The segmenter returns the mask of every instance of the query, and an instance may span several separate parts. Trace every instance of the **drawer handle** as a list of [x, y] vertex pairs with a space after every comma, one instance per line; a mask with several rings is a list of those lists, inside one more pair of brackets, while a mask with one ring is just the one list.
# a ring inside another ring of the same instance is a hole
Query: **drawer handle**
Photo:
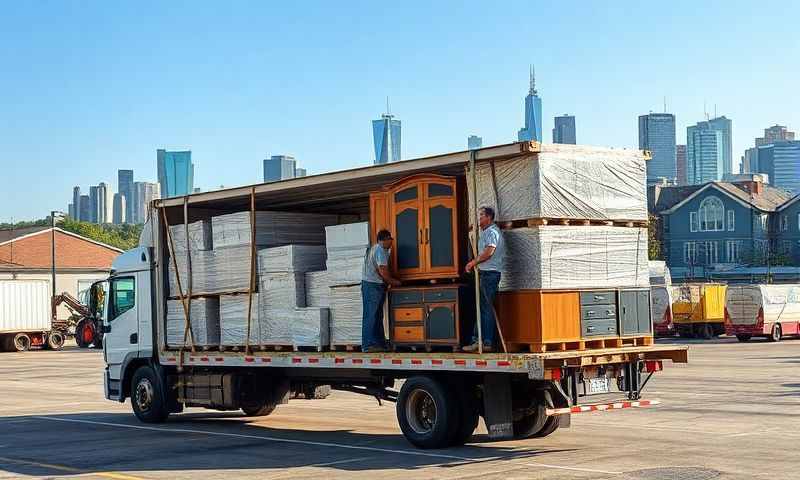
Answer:
[[587, 316], [591, 316], [595, 315], [596, 312], [592, 311], [588, 311], [587, 314]]
[[606, 313], [610, 315], [614, 313], [614, 310], [612, 309], [608, 309], [607, 308]]
[[587, 326], [587, 332], [591, 332], [594, 331], [595, 327], [593, 326]]
[[602, 300], [604, 297], [600, 295], [595, 295], [594, 298], [594, 300]]

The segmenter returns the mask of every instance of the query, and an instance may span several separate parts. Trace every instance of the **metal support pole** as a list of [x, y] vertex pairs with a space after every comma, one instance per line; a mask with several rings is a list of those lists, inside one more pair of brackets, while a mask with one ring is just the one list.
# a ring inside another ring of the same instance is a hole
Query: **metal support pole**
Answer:
[[[470, 220], [474, 223], [473, 234], [474, 237], [472, 243], [473, 258], [477, 258], [479, 253], [478, 250], [479, 228], [477, 214], [478, 216], [477, 193], [476, 166], [476, 150], [471, 150], [470, 155], [469, 166], [472, 195], [470, 197], [470, 202], [472, 205], [472, 211], [475, 216]], [[475, 280], [475, 295], [476, 317], [476, 322], [478, 337], [478, 353], [483, 354], [483, 345], [481, 319], [481, 310], [480, 301], [481, 297], [479, 272], [477, 265], [473, 268]]]
[[51, 273], [52, 283], [51, 310], [51, 317], [54, 321], [56, 318], [56, 308], [55, 304], [56, 292], [56, 260], [55, 237], [55, 217], [56, 211], [51, 211]]

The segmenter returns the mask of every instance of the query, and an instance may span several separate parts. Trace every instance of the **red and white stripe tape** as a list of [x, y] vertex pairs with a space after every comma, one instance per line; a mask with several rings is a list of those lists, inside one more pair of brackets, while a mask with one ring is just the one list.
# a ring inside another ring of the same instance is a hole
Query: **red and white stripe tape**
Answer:
[[624, 401], [605, 404], [582, 405], [564, 408], [546, 409], [546, 415], [550, 416], [554, 415], [571, 414], [622, 409], [629, 408], [638, 408], [658, 405], [662, 402], [658, 400], [640, 400], [638, 401]]

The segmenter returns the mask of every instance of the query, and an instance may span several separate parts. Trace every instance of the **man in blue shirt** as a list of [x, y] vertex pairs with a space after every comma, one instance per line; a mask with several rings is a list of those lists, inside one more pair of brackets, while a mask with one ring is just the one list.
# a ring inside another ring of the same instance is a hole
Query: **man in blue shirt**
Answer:
[[[494, 222], [495, 216], [494, 209], [485, 205], [479, 209], [479, 226], [481, 230], [478, 242], [478, 257], [470, 261], [466, 266], [466, 272], [470, 273], [476, 266], [480, 272], [479, 275], [481, 296], [480, 300], [481, 326], [481, 332], [484, 345], [483, 352], [493, 352], [496, 332], [496, 324], [494, 308], [494, 302], [501, 276], [505, 247], [502, 233]], [[463, 351], [468, 352], [478, 351], [477, 325], [476, 324], [471, 345], [463, 347]]]
[[386, 296], [386, 285], [395, 286], [400, 286], [401, 282], [391, 276], [389, 268], [389, 261], [391, 254], [392, 236], [388, 230], [383, 229], [377, 233], [377, 243], [371, 246], [367, 251], [364, 263], [361, 286], [363, 312], [362, 323], [362, 351], [373, 353], [386, 351], [385, 334], [383, 326], [383, 308]]

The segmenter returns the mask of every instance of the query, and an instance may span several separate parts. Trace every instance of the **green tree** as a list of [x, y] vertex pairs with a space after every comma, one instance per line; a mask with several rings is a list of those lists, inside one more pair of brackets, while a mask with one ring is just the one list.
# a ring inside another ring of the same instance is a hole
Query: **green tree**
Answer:
[[649, 215], [648, 230], [648, 256], [649, 260], [663, 260], [661, 244], [662, 246], [661, 237], [661, 218], [655, 215], [651, 214]]
[[137, 246], [139, 241], [139, 236], [142, 230], [142, 225], [135, 225], [125, 224], [121, 225], [99, 224], [78, 221], [68, 218], [66, 218], [57, 224], [62, 229], [85, 237], [103, 243], [125, 250], [131, 249]]

